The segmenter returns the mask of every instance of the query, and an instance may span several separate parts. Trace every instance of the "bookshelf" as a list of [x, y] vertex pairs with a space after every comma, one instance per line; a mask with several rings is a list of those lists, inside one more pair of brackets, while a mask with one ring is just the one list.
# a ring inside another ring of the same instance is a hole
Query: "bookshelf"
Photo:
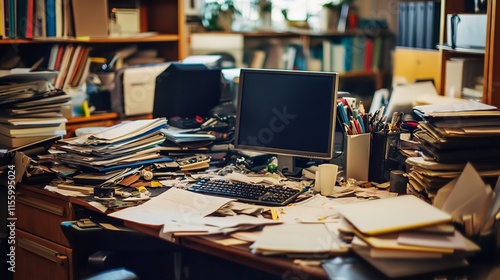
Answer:
[[[237, 53], [241, 60], [235, 63], [242, 67], [251, 67], [275, 69], [286, 69], [320, 71], [331, 71], [340, 73], [340, 85], [339, 90], [349, 91], [353, 94], [362, 96], [363, 101], [369, 104], [374, 90], [387, 86], [387, 82], [390, 78], [391, 66], [391, 57], [390, 53], [393, 48], [394, 34], [388, 30], [378, 30], [374, 32], [357, 29], [348, 30], [344, 32], [317, 32], [310, 30], [293, 29], [285, 31], [218, 32], [206, 32], [202, 33], [194, 32], [190, 34], [191, 42], [196, 41], [198, 45], [199, 40], [193, 40], [192, 38], [204, 36], [207, 42], [218, 42], [220, 38], [229, 34], [238, 34], [242, 41], [240, 50], [228, 49], [224, 45], [218, 49], [211, 49], [212, 53]], [[342, 68], [332, 68], [330, 64], [333, 57], [324, 57], [324, 52], [334, 53], [334, 49], [329, 49], [334, 44], [339, 45], [345, 41], [341, 48], [346, 48], [340, 58]], [[351, 87], [352, 84], [371, 84], [360, 90]], [[372, 45], [369, 56], [365, 57], [367, 41]], [[379, 41], [378, 51], [373, 48], [373, 41]], [[255, 63], [254, 59], [258, 52], [260, 57], [260, 63]], [[197, 50], [190, 45], [190, 54], [196, 54]], [[325, 46], [326, 42], [331, 43], [328, 47]], [[354, 59], [358, 59], [357, 64], [354, 64]]]
[[[445, 47], [439, 48], [440, 77], [444, 81], [446, 74], [446, 61], [452, 58], [465, 57], [479, 58], [484, 61], [483, 74], [483, 96], [482, 101], [487, 104], [493, 105], [499, 107], [500, 105], [500, 80], [499, 76], [500, 72], [500, 53], [497, 46], [500, 42], [500, 32], [499, 23], [496, 19], [499, 9], [497, 1], [491, 0], [487, 0], [487, 11], [486, 42], [484, 51], [478, 51], [475, 49], [452, 49]], [[447, 27], [448, 23], [445, 19], [447, 14], [460, 13], [470, 13], [470, 1], [462, 0], [451, 1], [449, 0], [441, 0], [441, 11], [440, 36], [439, 41], [440, 45], [445, 45], [447, 38]], [[439, 91], [443, 94], [445, 90], [444, 83], [442, 83]]]
[[183, 58], [187, 55], [185, 28], [184, 2], [180, 0], [141, 0], [139, 9], [140, 13], [140, 34], [126, 37], [57, 37], [54, 36], [36, 37], [30, 39], [26, 39], [15, 37], [3, 36], [0, 40], [0, 53], [11, 55], [7, 56], [0, 56], [0, 62], [5, 63], [2, 65], [8, 65], [7, 61], [14, 55], [19, 56], [22, 65], [30, 67], [41, 58], [46, 56], [50, 50], [51, 46], [55, 44], [81, 44], [92, 48], [91, 54], [108, 52], [133, 44], [137, 45], [138, 49], [154, 49], [158, 51], [158, 56], [167, 60], [178, 60]]

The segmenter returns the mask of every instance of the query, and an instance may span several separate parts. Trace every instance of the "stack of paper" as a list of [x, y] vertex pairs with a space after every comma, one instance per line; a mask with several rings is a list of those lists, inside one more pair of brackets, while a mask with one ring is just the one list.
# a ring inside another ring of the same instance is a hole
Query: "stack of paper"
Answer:
[[[430, 203], [433, 202], [438, 191], [447, 184], [458, 177], [464, 169], [467, 163], [443, 163], [426, 160], [422, 157], [409, 157], [406, 161], [407, 166], [410, 166], [409, 179], [409, 188], [406, 189], [412, 194]], [[472, 163], [472, 164], [482, 178], [494, 180], [500, 175], [500, 162], [492, 161], [480, 161]]]
[[452, 217], [453, 216], [411, 195], [404, 195], [395, 197], [343, 205], [339, 205], [337, 209], [343, 218], [352, 224], [356, 237], [353, 241], [352, 247], [355, 252], [389, 277], [396, 277], [413, 275], [467, 265], [465, 257], [481, 249], [465, 237], [451, 225]]
[[442, 162], [462, 162], [480, 160], [498, 160], [500, 157], [500, 148], [497, 144], [500, 139], [500, 110], [493, 106], [487, 105], [474, 101], [463, 103], [418, 106], [414, 108], [415, 112], [423, 117], [424, 121], [420, 122], [419, 126], [423, 132], [415, 134], [417, 139], [421, 144], [425, 156], [435, 161]]
[[183, 189], [172, 188], [160, 195], [155, 197], [141, 205], [134, 207], [130, 207], [110, 214], [112, 217], [124, 220], [147, 225], [162, 226], [159, 237], [170, 240], [175, 235], [192, 235], [226, 233], [231, 232], [244, 228], [282, 223], [278, 221], [246, 215], [241, 215], [222, 217], [208, 216], [233, 200], [231, 199], [194, 193]]
[[452, 216], [455, 222], [463, 224], [464, 232], [469, 236], [473, 236], [486, 235], [491, 233], [496, 217], [500, 209], [500, 197], [498, 193], [500, 190], [500, 176], [497, 176], [496, 185], [493, 189], [489, 184], [484, 183], [479, 174], [471, 164], [467, 164], [459, 176], [447, 184], [438, 191], [433, 203], [435, 207], [439, 208], [448, 213]]
[[8, 76], [0, 78], [0, 106], [2, 109], [0, 112], [0, 145], [9, 148], [16, 148], [57, 136], [62, 136], [66, 134], [65, 123], [68, 121], [61, 115], [62, 107], [70, 105], [70, 97], [63, 92], [54, 88], [52, 84], [46, 80], [33, 80], [11, 81]]
[[500, 139], [500, 110], [494, 106], [486, 105], [475, 101], [463, 102], [465, 103], [429, 105], [414, 107], [414, 111], [424, 119], [419, 124], [420, 131], [414, 132], [414, 136], [422, 151], [422, 160], [408, 159], [407, 163], [412, 166], [410, 174], [409, 189], [413, 194], [417, 194], [431, 201], [439, 188], [458, 176], [468, 161], [472, 162], [484, 179], [497, 177], [500, 172], [500, 147], [498, 143]]
[[149, 120], [139, 120], [121, 123], [99, 132], [89, 134], [85, 134], [77, 137], [61, 140], [53, 147], [54, 153], [57, 159], [64, 163], [86, 169], [96, 170], [103, 172], [161, 162], [167, 162], [174, 161], [169, 157], [165, 157], [159, 153], [162, 149], [159, 145], [166, 139], [160, 131], [167, 123], [166, 119], [162, 118]]

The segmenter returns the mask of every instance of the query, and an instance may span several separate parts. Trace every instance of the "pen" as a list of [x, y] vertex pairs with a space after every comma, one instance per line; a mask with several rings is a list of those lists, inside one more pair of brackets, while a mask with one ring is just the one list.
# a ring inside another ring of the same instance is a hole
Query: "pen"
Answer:
[[342, 119], [345, 124], [349, 125], [349, 121], [344, 107], [342, 103], [343, 102], [339, 102], [338, 105], [338, 111], [340, 111], [340, 115]]
[[346, 124], [344, 122], [344, 128], [347, 134], [348, 135], [352, 135], [352, 131], [350, 127]]
[[360, 127], [361, 133], [363, 133], [367, 132], [366, 128], [364, 124], [363, 118], [359, 115], [357, 117], [358, 123]]
[[354, 135], [359, 134], [359, 133], [353, 120], [350, 120], [351, 129], [353, 134]]

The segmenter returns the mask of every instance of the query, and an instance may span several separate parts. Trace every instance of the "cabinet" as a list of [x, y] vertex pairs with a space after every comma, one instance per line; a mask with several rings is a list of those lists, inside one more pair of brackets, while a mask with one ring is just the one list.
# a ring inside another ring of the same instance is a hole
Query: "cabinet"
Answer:
[[68, 200], [56, 195], [42, 193], [37, 188], [22, 186], [18, 186], [16, 200], [16, 214], [17, 218], [16, 229], [16, 272], [13, 279], [74, 279], [74, 270], [73, 253], [69, 243], [62, 231], [59, 224], [64, 221], [74, 220], [74, 214], [72, 206]]
[[403, 48], [397, 47], [394, 53], [394, 63], [393, 76], [395, 80], [402, 76], [407, 82], [411, 82], [417, 80], [433, 79], [436, 87], [439, 89], [441, 85], [441, 75], [440, 68], [436, 67], [436, 63], [439, 59], [439, 52], [436, 50], [412, 49], [408, 48]]
[[[483, 59], [484, 63], [483, 90], [483, 103], [490, 104], [499, 107], [500, 105], [500, 73], [500, 50], [498, 47], [500, 43], [500, 28], [499, 23], [496, 19], [499, 12], [499, 6], [496, 0], [487, 0], [487, 11], [486, 42], [484, 52], [475, 50], [459, 49], [461, 50], [453, 50], [442, 46], [439, 50], [439, 60], [441, 81], [445, 80], [446, 74], [446, 61], [455, 57], [475, 57]], [[441, 12], [440, 35], [439, 41], [441, 45], [445, 45], [447, 40], [447, 31], [448, 23], [446, 19], [446, 14], [462, 13], [466, 13], [470, 12], [470, 1], [466, 0], [441, 0]], [[444, 93], [444, 81], [442, 82], [438, 92]]]

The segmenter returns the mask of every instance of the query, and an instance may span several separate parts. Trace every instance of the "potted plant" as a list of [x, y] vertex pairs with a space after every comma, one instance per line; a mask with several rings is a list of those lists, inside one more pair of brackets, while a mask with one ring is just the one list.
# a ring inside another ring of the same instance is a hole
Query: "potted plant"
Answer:
[[320, 30], [321, 32], [336, 31], [337, 27], [340, 16], [341, 6], [347, 1], [341, 0], [332, 0], [332, 1], [324, 3], [320, 12], [319, 11]]
[[256, 6], [259, 14], [259, 18], [261, 23], [261, 27], [265, 28], [269, 28], [272, 27], [272, 20], [271, 15], [273, 6], [271, 0], [256, 0]]
[[241, 15], [241, 13], [235, 6], [233, 0], [226, 0], [223, 2], [210, 2], [205, 4], [202, 19], [203, 26], [208, 30], [212, 31], [219, 30], [227, 31], [231, 31], [232, 24], [234, 20], [237, 15]]

